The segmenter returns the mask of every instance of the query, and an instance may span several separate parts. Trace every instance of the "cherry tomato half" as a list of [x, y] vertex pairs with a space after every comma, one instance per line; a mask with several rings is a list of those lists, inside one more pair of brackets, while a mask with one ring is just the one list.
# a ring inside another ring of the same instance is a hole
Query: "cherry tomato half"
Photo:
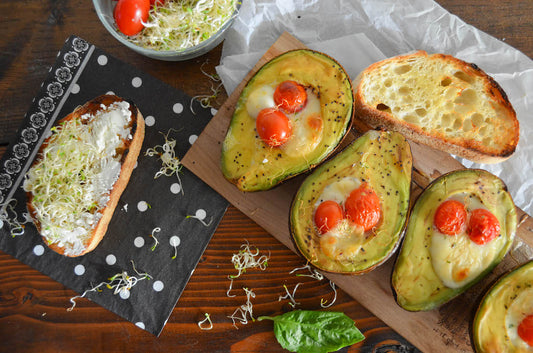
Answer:
[[447, 200], [440, 204], [435, 213], [434, 218], [434, 223], [439, 232], [449, 235], [456, 235], [463, 231], [467, 220], [467, 212], [464, 205], [460, 202], [455, 200]]
[[315, 223], [321, 234], [327, 233], [327, 232], [335, 227], [343, 218], [343, 209], [336, 201], [328, 200], [321, 203], [316, 209], [314, 219]]
[[118, 28], [122, 33], [128, 36], [134, 35], [140, 32], [144, 27], [143, 22], [147, 21], [150, 8], [150, 0], [119, 0], [114, 10], [114, 18]]
[[274, 108], [266, 108], [260, 111], [256, 119], [256, 127], [259, 137], [270, 146], [275, 147], [284, 144], [290, 137], [292, 131], [290, 121], [284, 113]]
[[379, 197], [373, 189], [367, 183], [363, 183], [361, 186], [351, 192], [345, 202], [345, 209], [347, 218], [351, 219], [356, 224], [364, 228], [365, 232], [376, 226], [380, 219], [381, 215], [381, 210]]
[[299, 111], [303, 109], [307, 101], [307, 94], [305, 88], [301, 85], [294, 81], [284, 81], [277, 86], [273, 96], [275, 104], [285, 111], [289, 113], [294, 113]]
[[471, 212], [470, 220], [468, 226], [467, 233], [472, 241], [479, 245], [485, 244], [489, 242], [495, 238], [500, 234], [500, 225], [498, 219], [489, 211], [485, 209], [476, 209]]
[[523, 340], [531, 347], [533, 347], [533, 315], [527, 315], [522, 321], [519, 325], [517, 330], [518, 332], [519, 337]]

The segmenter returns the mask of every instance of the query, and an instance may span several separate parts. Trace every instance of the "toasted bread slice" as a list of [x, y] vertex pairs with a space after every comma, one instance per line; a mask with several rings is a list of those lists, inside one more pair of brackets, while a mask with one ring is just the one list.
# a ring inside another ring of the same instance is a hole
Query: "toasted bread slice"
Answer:
[[519, 139], [519, 125], [516, 114], [503, 89], [489, 76], [474, 64], [470, 64], [449, 55], [439, 54], [428, 55], [425, 51], [419, 51], [412, 54], [394, 57], [372, 64], [360, 74], [356, 80], [355, 111], [356, 118], [373, 128], [381, 127], [399, 132], [410, 139], [479, 163], [497, 163], [509, 158], [515, 150]]
[[52, 128], [53, 134], [45, 140], [40, 148], [36, 159], [27, 174], [23, 187], [27, 194], [27, 207], [39, 232], [51, 249], [61, 254], [72, 257], [83, 255], [93, 250], [103, 238], [119, 199], [129, 180], [139, 154], [144, 137], [144, 119], [136, 106], [114, 95], [102, 95], [77, 108]]

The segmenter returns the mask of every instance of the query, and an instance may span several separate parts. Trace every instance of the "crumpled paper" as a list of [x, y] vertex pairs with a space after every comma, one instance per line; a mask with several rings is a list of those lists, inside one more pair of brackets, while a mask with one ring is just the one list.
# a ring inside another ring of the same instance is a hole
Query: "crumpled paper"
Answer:
[[287, 0], [273, 2], [269, 0], [251, 0], [243, 2], [239, 15], [227, 33], [223, 48], [221, 64], [216, 68], [229, 95], [264, 53], [285, 30], [313, 49], [324, 52], [338, 60], [352, 78], [370, 64], [384, 58], [420, 49], [433, 53], [445, 53], [476, 64], [495, 79], [505, 90], [517, 114], [520, 124], [520, 141], [514, 155], [507, 161], [497, 164], [478, 164], [458, 158], [466, 167], [485, 169], [500, 177], [507, 185], [517, 206], [531, 215], [533, 203], [533, 119], [529, 119], [528, 112], [533, 110], [533, 100], [526, 94], [533, 89], [533, 61], [518, 50], [466, 23], [431, 0], [385, 0], [381, 1], [365, 0]]

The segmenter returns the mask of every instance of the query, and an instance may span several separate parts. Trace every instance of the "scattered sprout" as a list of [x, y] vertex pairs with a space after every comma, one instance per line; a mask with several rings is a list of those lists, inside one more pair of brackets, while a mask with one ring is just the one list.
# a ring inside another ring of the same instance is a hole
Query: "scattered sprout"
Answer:
[[15, 209], [17, 203], [17, 199], [12, 198], [0, 205], [0, 224], [8, 224], [11, 236], [14, 237], [24, 234], [25, 228], [25, 224], [32, 222], [30, 218], [28, 213], [23, 213], [24, 220], [20, 221], [18, 218], [18, 215]]
[[334, 292], [334, 297], [332, 301], [328, 304], [326, 306], [327, 301], [322, 298], [321, 299], [321, 307], [324, 308], [328, 308], [332, 306], [335, 302], [337, 298], [337, 292], [336, 287], [334, 282], [330, 281], [329, 282], [331, 287]]
[[151, 157], [157, 155], [162, 162], [162, 166], [160, 170], [154, 174], [154, 179], [156, 179], [163, 175], [166, 176], [171, 176], [175, 174], [178, 180], [182, 194], [183, 194], [183, 189], [181, 180], [179, 176], [182, 166], [180, 159], [176, 155], [175, 148], [176, 144], [176, 140], [169, 137], [170, 131], [175, 129], [171, 129], [165, 134], [161, 132], [166, 142], [162, 145], [157, 145], [152, 148], [148, 148], [144, 154]]
[[[212, 101], [216, 100], [221, 91], [222, 83], [220, 77], [216, 74], [211, 75], [206, 72], [203, 68], [207, 61], [202, 64], [200, 69], [202, 73], [212, 81], [211, 86], [211, 94], [193, 96], [190, 102], [190, 109], [193, 114], [196, 114], [193, 109], [193, 105], [194, 101], [198, 101], [202, 108], [207, 108], [212, 107]], [[218, 82], [217, 86], [215, 88], [214, 83], [217, 83]]]
[[230, 286], [227, 292], [227, 296], [230, 297], [236, 296], [229, 294], [232, 288], [233, 282], [234, 279], [240, 277], [241, 274], [246, 272], [247, 269], [254, 268], [258, 268], [263, 271], [266, 269], [270, 255], [263, 255], [259, 256], [259, 251], [258, 247], [253, 253], [247, 240], [246, 243], [241, 245], [241, 250], [237, 253], [233, 255], [231, 260], [233, 264], [235, 269], [238, 271], [237, 275], [229, 275], [228, 277], [230, 280]]
[[295, 287], [294, 288], [292, 293], [290, 293], [286, 285], [283, 285], [284, 288], [286, 292], [286, 295], [282, 296], [279, 296], [278, 301], [284, 300], [285, 299], [289, 299], [289, 306], [290, 304], [293, 308], [297, 307], [295, 306], [300, 304], [300, 303], [295, 301], [295, 295], [297, 288], [303, 283], [297, 283]]
[[[301, 273], [296, 274], [296, 276], [307, 277], [309, 277], [317, 280], [320, 281], [324, 279], [324, 275], [319, 272], [308, 263], [305, 266], [293, 269], [290, 273], [291, 274], [297, 271], [304, 270], [308, 270], [309, 274], [299, 274]], [[334, 297], [332, 301], [332, 302], [327, 305], [326, 306], [327, 301], [322, 298], [321, 299], [321, 306], [324, 308], [328, 308], [334, 304], [336, 300], [337, 296], [337, 292], [335, 284], [331, 281], [329, 281], [330, 285], [334, 292]], [[293, 296], [294, 296], [296, 289], [293, 292]]]
[[176, 236], [172, 236], [170, 239], [170, 244], [174, 249], [174, 254], [172, 257], [172, 259], [175, 259], [177, 256], [177, 248], [180, 244], [180, 238]]
[[221, 29], [234, 15], [237, 5], [237, 0], [188, 0], [176, 1], [169, 0], [152, 7], [144, 29], [134, 36], [126, 37], [132, 42], [139, 46], [154, 50], [167, 51], [180, 51], [197, 45], [211, 37]]
[[246, 294], [247, 298], [246, 303], [242, 305], [235, 310], [232, 315], [227, 317], [232, 318], [233, 325], [237, 330], [236, 321], [238, 321], [245, 325], [248, 323], [248, 315], [252, 321], [256, 321], [253, 317], [253, 306], [251, 302], [251, 298], [255, 298], [255, 293], [247, 288], [243, 288]]
[[205, 227], [209, 227], [210, 226], [212, 222], [212, 217], [209, 222], [205, 222], [204, 219], [195, 215], [188, 215], [184, 218], [188, 219], [191, 218], [199, 220]]
[[76, 305], [76, 299], [85, 297], [88, 293], [96, 291], [101, 292], [101, 287], [105, 286], [109, 289], [113, 289], [113, 294], [115, 295], [124, 291], [129, 291], [133, 287], [140, 281], [147, 279], [152, 279], [152, 276], [147, 273], [141, 273], [136, 270], [133, 260], [131, 260], [132, 266], [134, 271], [138, 277], [134, 276], [129, 276], [127, 272], [123, 271], [109, 278], [108, 277], [108, 282], [104, 281], [97, 285], [83, 292], [83, 294], [71, 298], [70, 301], [73, 305], [66, 311], [72, 311]]
[[155, 237], [155, 233], [161, 231], [161, 228], [159, 227], [157, 227], [153, 229], [150, 235], [154, 240], [154, 243], [152, 247], [151, 248], [152, 251], [154, 251], [156, 247], [159, 243], [158, 239]]
[[305, 266], [293, 269], [290, 273], [291, 274], [297, 271], [304, 270], [306, 270], [305, 269], [309, 271], [309, 274], [296, 274], [296, 276], [309, 277], [313, 278], [319, 281], [323, 280], [324, 276], [314, 268], [311, 267], [309, 263], [308, 262]]
[[[213, 324], [208, 313], [205, 313], [205, 319], [202, 320], [198, 322], [198, 325], [201, 330], [210, 330], [213, 328]], [[210, 325], [206, 327], [204, 327], [202, 325], [207, 322]]]

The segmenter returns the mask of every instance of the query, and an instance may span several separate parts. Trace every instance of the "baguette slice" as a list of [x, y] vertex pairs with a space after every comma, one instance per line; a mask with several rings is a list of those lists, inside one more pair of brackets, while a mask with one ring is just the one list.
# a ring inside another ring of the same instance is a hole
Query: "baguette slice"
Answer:
[[144, 121], [142, 115], [135, 105], [113, 95], [104, 95], [94, 99], [79, 107], [60, 121], [52, 130], [53, 134], [45, 140], [40, 148], [36, 159], [26, 175], [23, 187], [27, 194], [27, 207], [38, 230], [50, 248], [58, 253], [71, 257], [81, 256], [93, 250], [103, 238], [119, 199], [128, 182], [140, 151], [144, 137]]
[[[515, 150], [519, 139], [519, 125], [516, 114], [503, 89], [489, 76], [474, 64], [467, 63], [452, 56], [441, 54], [428, 55], [425, 51], [418, 51], [412, 54], [394, 57], [372, 64], [359, 75], [354, 84], [357, 90], [355, 97], [355, 114], [358, 119], [373, 128], [383, 127], [390, 130], [398, 131], [411, 140], [481, 163], [497, 163], [509, 158]], [[364, 124], [355, 122], [357, 127], [364, 128]]]

